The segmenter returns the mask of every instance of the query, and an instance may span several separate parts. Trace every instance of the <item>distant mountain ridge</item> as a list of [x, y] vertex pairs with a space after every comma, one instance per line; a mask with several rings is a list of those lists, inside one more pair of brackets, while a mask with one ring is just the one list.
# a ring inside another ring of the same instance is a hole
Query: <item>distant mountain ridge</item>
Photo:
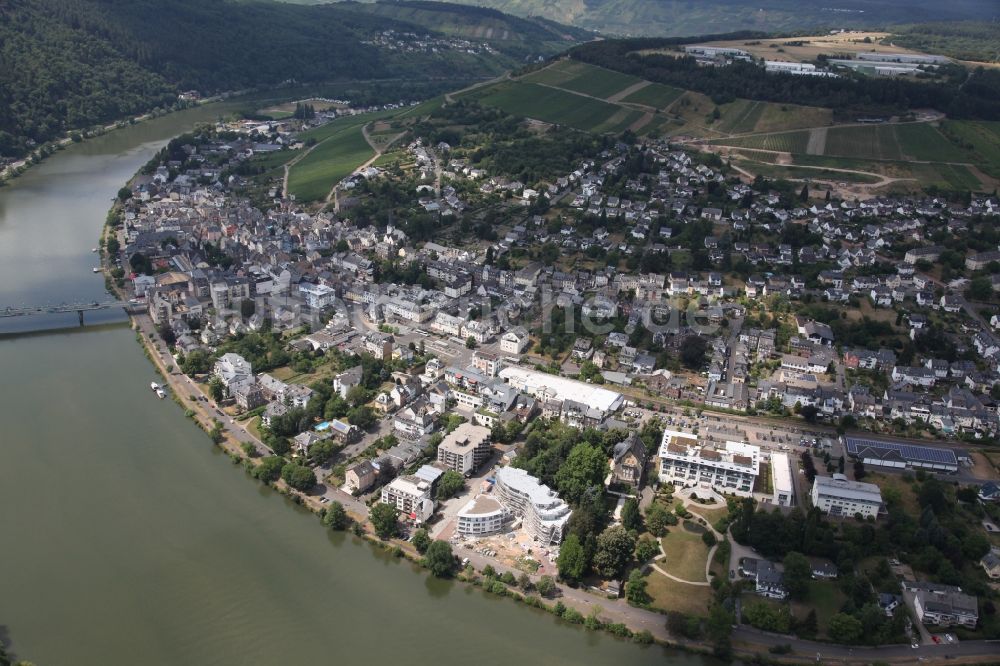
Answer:
[[756, 30], [772, 33], [824, 27], [873, 28], [895, 23], [909, 23], [936, 20], [988, 20], [1000, 17], [1000, 5], [992, 0], [855, 0], [459, 0], [454, 2], [489, 7], [520, 16], [538, 16], [609, 35], [662, 36], [683, 36], [746, 30]]
[[[228, 2], [224, 0], [8, 0], [0, 5], [0, 157], [22, 156], [30, 147], [63, 135], [66, 131], [104, 123], [174, 103], [180, 90], [195, 89], [205, 93], [273, 85], [289, 80], [307, 83], [396, 77], [409, 80], [490, 76], [528, 59], [550, 55], [573, 45], [584, 33], [540, 19], [523, 19], [488, 10], [438, 3], [411, 2], [384, 6], [348, 4], [309, 6], [267, 2]], [[471, 53], [457, 49], [434, 52], [402, 52], [372, 44], [372, 37], [385, 30], [447, 37], [447, 32], [431, 27], [436, 23], [473, 39], [477, 22], [494, 26], [493, 32], [484, 27], [476, 41], [491, 43], [492, 53]], [[505, 40], [486, 35], [500, 31]]]

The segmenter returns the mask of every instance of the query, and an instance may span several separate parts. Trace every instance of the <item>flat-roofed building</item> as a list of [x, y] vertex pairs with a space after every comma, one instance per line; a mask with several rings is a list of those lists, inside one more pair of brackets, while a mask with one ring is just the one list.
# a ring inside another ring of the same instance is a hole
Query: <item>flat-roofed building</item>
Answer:
[[491, 432], [488, 428], [467, 422], [460, 425], [443, 439], [438, 448], [437, 460], [448, 468], [464, 475], [470, 475], [484, 462], [489, 458], [491, 450], [490, 436]]
[[433, 514], [434, 503], [431, 497], [432, 485], [426, 481], [414, 476], [400, 476], [382, 488], [381, 502], [395, 506], [403, 515], [416, 522], [421, 523], [426, 521]]
[[919, 621], [925, 625], [949, 626], [960, 625], [974, 630], [978, 622], [978, 601], [976, 597], [964, 593], [960, 587], [923, 582], [905, 583], [903, 588], [912, 592], [914, 599], [914, 609]]
[[534, 539], [543, 543], [561, 543], [565, 526], [572, 512], [567, 503], [560, 499], [557, 493], [523, 470], [509, 466], [500, 468], [495, 475], [495, 487], [496, 497], [504, 507], [514, 515], [522, 518], [524, 528]]
[[496, 499], [488, 495], [479, 495], [467, 503], [457, 514], [457, 532], [462, 535], [469, 536], [482, 536], [499, 532], [503, 529], [504, 524], [510, 518], [510, 512]]
[[726, 443], [724, 448], [701, 447], [695, 435], [665, 429], [659, 453], [661, 464], [659, 480], [685, 487], [700, 487], [743, 497], [751, 497], [756, 478], [759, 474], [760, 448], [746, 443], [731, 441]]
[[549, 400], [568, 401], [585, 405], [597, 416], [601, 419], [620, 408], [624, 399], [622, 394], [599, 386], [536, 371], [517, 367], [505, 367], [499, 373], [499, 377], [516, 389], [543, 401]]
[[827, 514], [837, 516], [854, 516], [858, 514], [865, 518], [876, 518], [882, 506], [882, 499], [879, 487], [874, 484], [848, 480], [843, 474], [837, 474], [832, 477], [816, 477], [813, 486], [811, 496], [813, 505]]
[[958, 460], [954, 451], [950, 449], [917, 445], [899, 441], [874, 439], [863, 437], [843, 436], [842, 441], [847, 455], [853, 459], [862, 461], [866, 465], [873, 465], [896, 468], [921, 468], [939, 472], [955, 473], [958, 469]]
[[775, 452], [771, 454], [771, 469], [773, 489], [773, 501], [775, 505], [788, 507], [792, 505], [794, 498], [794, 489], [788, 455], [781, 452]]

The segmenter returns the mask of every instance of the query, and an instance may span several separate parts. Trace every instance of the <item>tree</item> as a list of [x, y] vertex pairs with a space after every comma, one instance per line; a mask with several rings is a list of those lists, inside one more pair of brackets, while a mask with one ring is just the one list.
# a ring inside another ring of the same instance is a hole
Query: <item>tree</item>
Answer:
[[169, 323], [165, 322], [157, 327], [157, 332], [165, 344], [169, 347], [173, 347], [176, 341], [176, 336]]
[[621, 512], [621, 524], [629, 531], [641, 529], [642, 519], [640, 514], [638, 501], [634, 498], [627, 498], [623, 504]]
[[370, 407], [364, 405], [362, 406], [350, 409], [347, 415], [347, 419], [350, 424], [354, 425], [363, 430], [369, 429], [376, 421], [374, 413]]
[[447, 542], [439, 540], [434, 540], [428, 547], [424, 556], [424, 563], [434, 576], [441, 578], [449, 577], [454, 569], [455, 561], [451, 545]]
[[280, 478], [282, 469], [286, 462], [281, 456], [269, 456], [261, 459], [260, 463], [254, 469], [252, 473], [255, 478], [266, 483], [271, 483]]
[[562, 544], [557, 561], [557, 567], [560, 577], [571, 582], [579, 582], [586, 573], [588, 566], [587, 558], [579, 538], [576, 534], [570, 534]]
[[658, 542], [648, 536], [644, 536], [639, 538], [636, 544], [635, 555], [636, 560], [640, 563], [644, 563], [653, 559], [660, 551]]
[[704, 365], [708, 346], [706, 340], [696, 335], [687, 335], [681, 343], [679, 351], [682, 364], [687, 368], [695, 370], [699, 369]]
[[423, 554], [426, 552], [432, 541], [427, 530], [423, 528], [416, 530], [413, 536], [412, 542], [418, 553]]
[[117, 197], [120, 202], [125, 202], [132, 198], [133, 194], [131, 188], [123, 186], [118, 190]]
[[518, 586], [524, 591], [528, 591], [532, 589], [533, 585], [530, 576], [526, 573], [522, 573], [518, 578], [517, 582]]
[[548, 575], [543, 575], [535, 585], [536, 588], [539, 594], [544, 597], [549, 597], [556, 591], [556, 584], [553, 578]]
[[827, 631], [831, 639], [837, 642], [845, 644], [856, 644], [862, 636], [863, 628], [860, 621], [852, 616], [841, 612], [836, 614], [830, 618]]
[[463, 476], [454, 470], [447, 470], [441, 477], [438, 482], [437, 491], [437, 499], [444, 500], [454, 496], [465, 488], [465, 480]]
[[213, 377], [209, 385], [209, 392], [212, 399], [217, 403], [223, 401], [225, 394], [225, 389], [220, 377]]
[[565, 461], [559, 468], [555, 475], [555, 483], [562, 498], [572, 504], [576, 504], [589, 486], [602, 484], [608, 469], [608, 458], [600, 447], [585, 442], [576, 445], [570, 452]]
[[640, 606], [644, 606], [649, 603], [650, 597], [646, 590], [647, 582], [643, 577], [639, 569], [633, 569], [630, 574], [626, 586], [626, 598], [630, 604]]
[[281, 474], [282, 480], [291, 487], [300, 491], [307, 491], [316, 485], [316, 478], [314, 472], [307, 467], [294, 463], [288, 463], [282, 467]]
[[968, 290], [966, 292], [966, 297], [972, 301], [989, 301], [992, 295], [992, 285], [990, 279], [985, 277], [976, 277], [970, 281]]
[[369, 401], [369, 391], [363, 386], [357, 385], [354, 386], [347, 392], [346, 399], [350, 406], [356, 408], [363, 405]]
[[309, 449], [307, 456], [310, 462], [315, 465], [321, 465], [329, 461], [337, 451], [337, 445], [333, 440], [329, 439], [314, 443]]
[[792, 598], [798, 600], [804, 599], [808, 592], [808, 585], [811, 578], [811, 565], [804, 555], [798, 552], [788, 552], [784, 559], [784, 580], [785, 586]]
[[660, 503], [655, 501], [646, 509], [646, 524], [647, 528], [652, 535], [656, 537], [662, 537], [666, 535], [668, 526], [672, 524], [676, 524], [676, 518]]
[[468, 349], [475, 349], [477, 344], [475, 338], [472, 336], [468, 336], [466, 340], [465, 344]]
[[611, 579], [620, 577], [631, 558], [635, 547], [635, 539], [621, 526], [611, 526], [604, 530], [597, 538], [597, 548], [593, 561], [594, 570], [604, 578]]
[[806, 617], [796, 628], [796, 632], [800, 637], [811, 639], [815, 637], [818, 631], [818, 623], [815, 609], [810, 609], [810, 610]]
[[397, 528], [398, 510], [394, 505], [386, 504], [381, 502], [374, 505], [369, 514], [369, 519], [377, 536], [382, 539], [386, 539], [395, 536]]
[[807, 405], [800, 408], [799, 413], [808, 423], [815, 423], [819, 413], [819, 409], [813, 405]]
[[711, 547], [716, 545], [717, 539], [714, 533], [710, 530], [705, 530], [702, 534], [702, 539], [706, 546]]
[[327, 509], [322, 522], [328, 527], [335, 530], [342, 530], [346, 528], [349, 522], [349, 519], [342, 503], [334, 500]]

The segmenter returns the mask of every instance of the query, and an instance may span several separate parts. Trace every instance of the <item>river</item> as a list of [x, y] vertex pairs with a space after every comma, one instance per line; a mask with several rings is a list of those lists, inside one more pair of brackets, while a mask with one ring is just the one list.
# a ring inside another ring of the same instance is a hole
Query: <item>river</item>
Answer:
[[[145, 666], [346, 663], [464, 665], [521, 664], [647, 664], [702, 665], [709, 660], [656, 647], [642, 647], [561, 623], [553, 617], [456, 583], [434, 579], [350, 536], [321, 529], [315, 517], [274, 492], [249, 480], [171, 401], [159, 401], [147, 387], [155, 374], [127, 325], [0, 338], [0, 417], [0, 639], [9, 639], [14, 654], [43, 666]], [[0, 190], [0, 306], [100, 299], [103, 295], [103, 278], [90, 272], [98, 258], [91, 252], [115, 191], [172, 135], [219, 114], [219, 107], [204, 107], [153, 120], [67, 148]]]

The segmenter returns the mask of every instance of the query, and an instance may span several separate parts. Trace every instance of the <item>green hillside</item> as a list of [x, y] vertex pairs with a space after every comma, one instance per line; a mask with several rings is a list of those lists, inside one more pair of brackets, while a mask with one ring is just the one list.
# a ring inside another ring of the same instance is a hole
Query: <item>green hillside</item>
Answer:
[[[292, 80], [301, 83], [378, 79], [459, 81], [491, 76], [529, 58], [551, 55], [573, 44], [575, 37], [545, 21], [528, 21], [485, 10], [432, 3], [408, 3], [383, 6], [348, 4], [305, 6], [266, 2], [230, 2], [223, 0], [8, 0], [0, 5], [0, 157], [19, 156], [32, 146], [43, 143], [71, 130], [107, 122], [175, 102], [178, 90], [192, 89], [205, 93], [271, 86]], [[472, 38], [475, 24], [487, 19], [513, 39], [489, 41], [492, 52], [442, 48], [419, 51], [380, 47], [373, 38], [384, 31], [445, 37], [428, 26], [436, 24]]]

